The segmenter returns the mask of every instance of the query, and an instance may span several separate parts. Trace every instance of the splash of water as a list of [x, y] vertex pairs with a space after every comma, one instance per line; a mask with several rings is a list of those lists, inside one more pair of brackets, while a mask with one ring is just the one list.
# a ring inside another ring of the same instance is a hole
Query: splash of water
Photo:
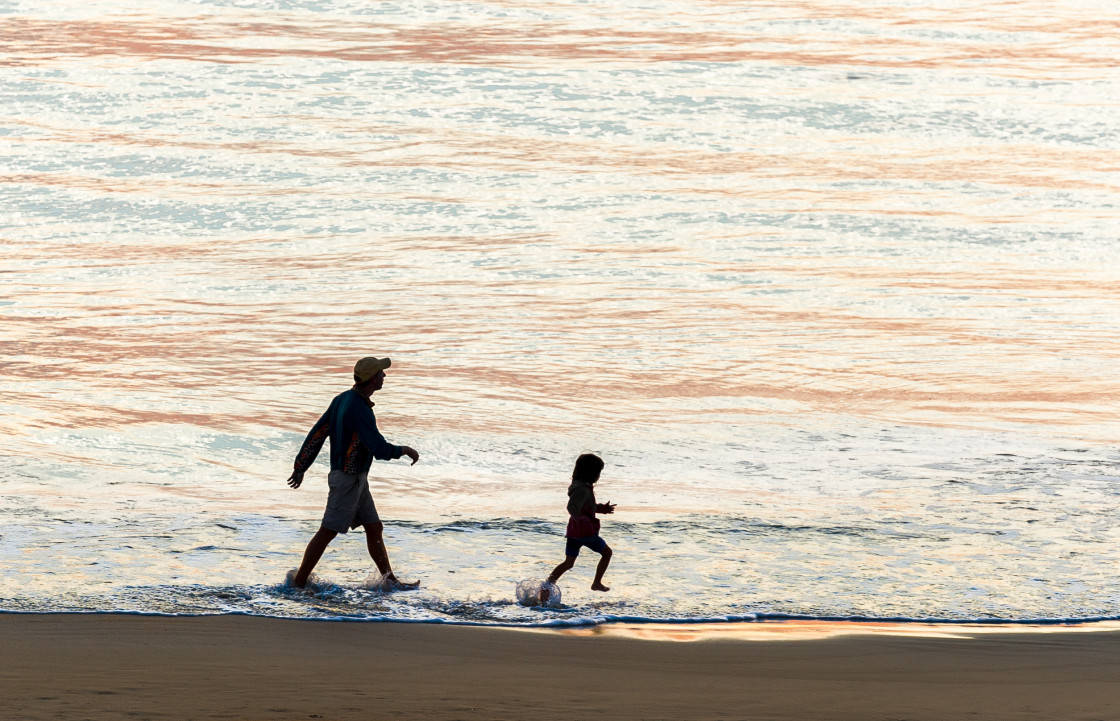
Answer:
[[517, 583], [515, 593], [518, 603], [523, 606], [530, 607], [542, 606], [549, 608], [558, 608], [562, 606], [562, 592], [556, 584], [545, 581], [526, 579]]

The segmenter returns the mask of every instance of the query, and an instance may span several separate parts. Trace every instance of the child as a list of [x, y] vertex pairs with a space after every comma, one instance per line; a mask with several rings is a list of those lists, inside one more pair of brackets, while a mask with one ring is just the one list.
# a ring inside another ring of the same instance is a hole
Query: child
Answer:
[[[604, 592], [611, 590], [602, 584], [602, 579], [612, 557], [612, 550], [599, 535], [600, 523], [595, 513], [612, 514], [616, 506], [610, 503], [596, 504], [593, 486], [598, 480], [605, 463], [595, 454], [582, 454], [577, 459], [572, 476], [572, 482], [567, 491], [569, 498], [567, 509], [570, 515], [566, 533], [566, 543], [565, 560], [557, 566], [547, 580], [547, 584], [553, 584], [567, 571], [573, 567], [581, 547], [585, 546], [601, 555], [591, 589]], [[547, 602], [551, 594], [546, 584], [541, 590], [541, 603]]]

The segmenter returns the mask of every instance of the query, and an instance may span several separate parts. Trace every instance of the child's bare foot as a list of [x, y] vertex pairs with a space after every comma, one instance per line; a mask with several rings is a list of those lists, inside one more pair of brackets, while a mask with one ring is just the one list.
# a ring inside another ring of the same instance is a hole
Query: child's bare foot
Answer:
[[540, 604], [543, 605], [547, 603], [551, 596], [551, 593], [547, 586], [548, 585], [542, 585], [540, 592]]
[[592, 584], [591, 589], [595, 591], [606, 592], [611, 589], [601, 583], [597, 582]]

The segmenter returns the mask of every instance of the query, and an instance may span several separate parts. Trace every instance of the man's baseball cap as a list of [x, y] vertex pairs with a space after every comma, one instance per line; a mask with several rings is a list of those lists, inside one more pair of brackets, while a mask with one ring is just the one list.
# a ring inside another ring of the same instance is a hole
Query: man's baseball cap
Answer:
[[356, 362], [354, 369], [355, 382], [364, 383], [381, 371], [383, 371], [391, 366], [391, 359], [387, 358], [365, 357]]

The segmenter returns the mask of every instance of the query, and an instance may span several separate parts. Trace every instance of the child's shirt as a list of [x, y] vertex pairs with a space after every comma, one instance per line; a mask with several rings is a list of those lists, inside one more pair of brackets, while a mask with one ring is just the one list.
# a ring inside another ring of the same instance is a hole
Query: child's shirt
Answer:
[[583, 538], [598, 535], [600, 528], [600, 522], [596, 517], [597, 504], [596, 504], [593, 486], [582, 482], [573, 481], [567, 491], [569, 498], [567, 507], [570, 517], [565, 536], [569, 538]]

